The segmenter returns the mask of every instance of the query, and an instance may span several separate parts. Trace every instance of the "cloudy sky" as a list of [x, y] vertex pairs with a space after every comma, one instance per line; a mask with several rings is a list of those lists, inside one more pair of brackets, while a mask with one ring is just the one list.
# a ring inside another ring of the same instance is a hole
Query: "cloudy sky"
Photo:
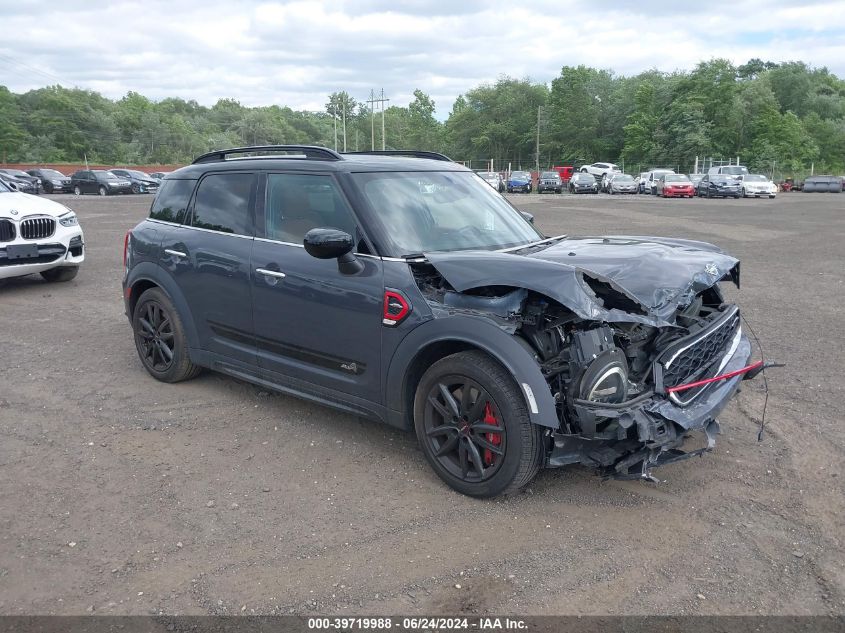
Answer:
[[43, 0], [0, 0], [0, 83], [17, 92], [56, 83], [96, 90], [115, 99], [132, 89], [154, 99], [176, 96], [210, 105], [223, 96], [234, 98], [246, 105], [284, 104], [296, 109], [321, 110], [331, 92], [344, 89], [357, 99], [366, 99], [371, 89], [383, 88], [393, 104], [406, 105], [417, 87], [434, 97], [441, 120], [447, 116], [455, 96], [480, 83], [495, 81], [501, 74], [547, 82], [557, 76], [562, 65], [586, 64], [629, 75], [651, 68], [663, 70], [688, 69], [704, 58], [726, 57], [740, 64], [755, 56], [767, 60], [802, 60], [845, 77], [845, 2], [796, 2], [752, 0], [690, 3], [689, 9], [664, 0], [590, 2], [463, 0], [432, 1], [322, 0], [275, 2], [203, 0], [129, 0], [50, 2]]

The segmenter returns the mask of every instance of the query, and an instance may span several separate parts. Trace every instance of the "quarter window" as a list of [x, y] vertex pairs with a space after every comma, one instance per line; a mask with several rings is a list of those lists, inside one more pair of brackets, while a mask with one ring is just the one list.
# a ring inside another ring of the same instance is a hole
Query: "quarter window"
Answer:
[[191, 223], [194, 227], [223, 232], [244, 235], [252, 235], [250, 216], [250, 203], [254, 186], [254, 175], [246, 173], [211, 174], [200, 182], [196, 196]]
[[157, 220], [182, 224], [184, 221], [191, 194], [197, 181], [192, 180], [167, 180], [162, 184], [161, 188], [152, 204], [150, 218]]
[[265, 220], [265, 238], [298, 244], [302, 244], [305, 234], [313, 228], [330, 227], [342, 230], [356, 238], [356, 222], [334, 179], [327, 175], [301, 174], [268, 174], [267, 185]]

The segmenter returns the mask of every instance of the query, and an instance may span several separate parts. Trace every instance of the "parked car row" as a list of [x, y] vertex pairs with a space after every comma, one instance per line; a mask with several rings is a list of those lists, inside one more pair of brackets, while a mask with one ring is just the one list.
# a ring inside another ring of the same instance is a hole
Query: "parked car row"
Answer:
[[50, 194], [61, 193], [72, 193], [79, 195], [89, 193], [103, 195], [134, 193], [156, 193], [162, 180], [169, 172], [156, 172], [149, 174], [139, 170], [114, 168], [110, 170], [92, 169], [79, 170], [68, 176], [54, 169], [44, 168], [31, 169], [26, 171], [8, 168], [0, 170], [0, 181], [13, 191], [34, 194], [46, 193]]
[[[801, 188], [805, 191], [837, 192], [845, 190], [845, 178], [833, 176], [811, 176], [799, 187], [774, 184], [766, 175], [749, 173], [747, 167], [737, 164], [712, 167], [705, 173], [678, 174], [672, 169], [658, 168], [642, 173], [637, 177], [624, 173], [613, 163], [594, 163], [580, 167], [577, 172], [570, 167], [557, 167], [541, 172], [536, 181], [537, 192], [562, 193], [565, 189], [572, 193], [591, 193], [628, 194], [645, 193], [662, 197], [763, 197], [774, 198], [779, 190], [787, 191]], [[496, 172], [476, 172], [488, 183], [500, 192], [532, 192], [534, 185], [531, 174], [522, 170], [512, 172], [508, 179]]]

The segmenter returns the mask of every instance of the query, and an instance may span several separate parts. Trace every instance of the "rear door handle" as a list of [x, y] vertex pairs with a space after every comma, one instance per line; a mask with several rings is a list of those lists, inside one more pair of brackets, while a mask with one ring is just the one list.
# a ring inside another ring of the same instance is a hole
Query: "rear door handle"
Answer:
[[256, 273], [267, 276], [281, 279], [286, 277], [285, 273], [278, 271], [270, 270], [262, 268], [257, 268]]
[[186, 258], [187, 254], [183, 252], [170, 249], [166, 249], [165, 248], [164, 253], [178, 258]]

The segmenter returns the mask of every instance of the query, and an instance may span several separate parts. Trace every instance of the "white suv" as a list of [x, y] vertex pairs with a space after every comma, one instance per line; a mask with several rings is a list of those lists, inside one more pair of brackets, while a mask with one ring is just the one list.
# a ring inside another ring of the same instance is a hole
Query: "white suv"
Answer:
[[69, 281], [77, 275], [79, 265], [84, 261], [84, 247], [83, 234], [74, 212], [63, 205], [40, 197], [13, 191], [0, 181], [0, 283], [7, 278], [39, 273], [48, 281]]
[[609, 163], [598, 162], [590, 165], [585, 165], [580, 168], [580, 172], [585, 173], [589, 173], [595, 177], [602, 178], [607, 174], [622, 173], [622, 169], [616, 165]]

